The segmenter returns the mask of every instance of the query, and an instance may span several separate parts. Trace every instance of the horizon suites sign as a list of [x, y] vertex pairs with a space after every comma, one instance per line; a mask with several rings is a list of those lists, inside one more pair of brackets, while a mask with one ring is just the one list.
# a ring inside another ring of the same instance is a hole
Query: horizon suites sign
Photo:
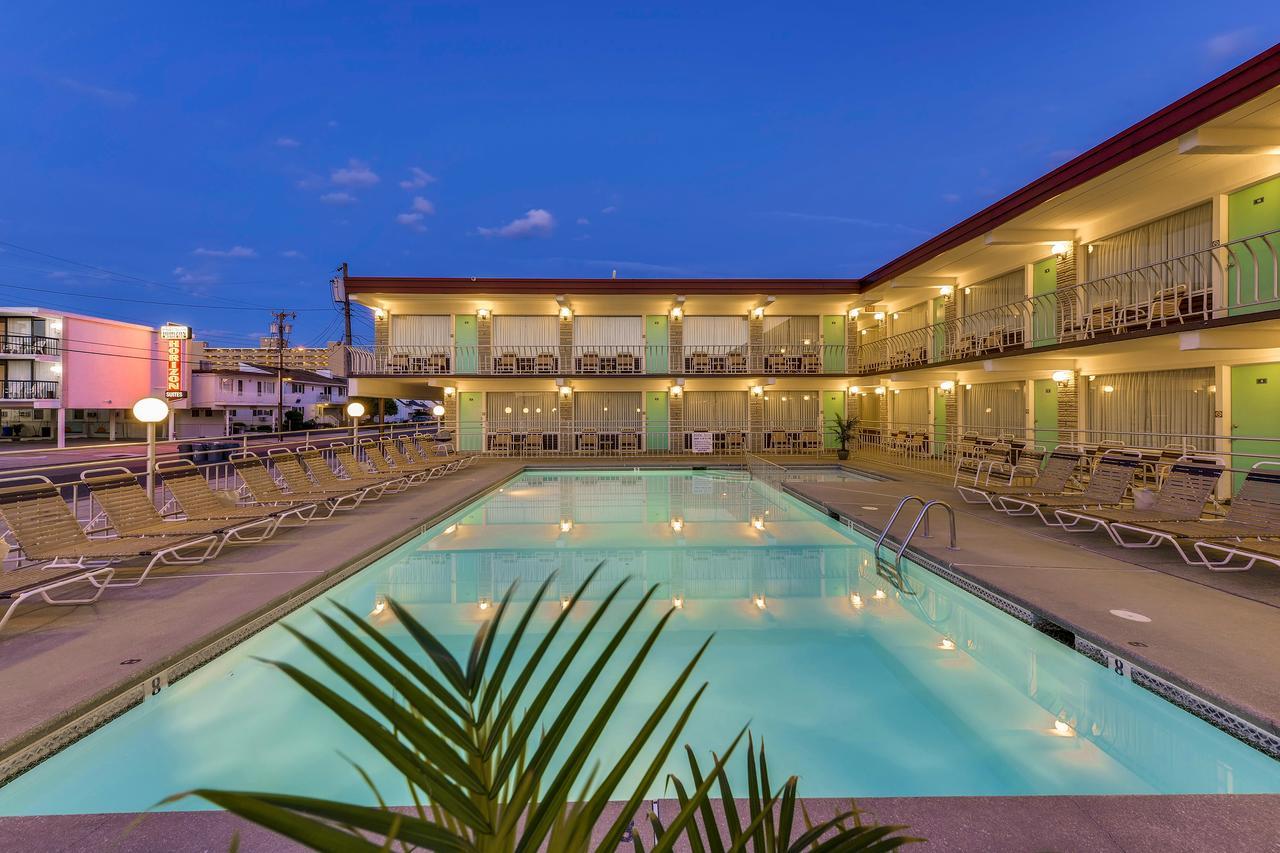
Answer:
[[186, 399], [188, 393], [183, 376], [183, 363], [186, 351], [186, 342], [192, 338], [192, 327], [170, 323], [160, 327], [159, 336], [164, 345], [164, 353], [166, 365], [166, 382], [164, 396], [166, 400]]

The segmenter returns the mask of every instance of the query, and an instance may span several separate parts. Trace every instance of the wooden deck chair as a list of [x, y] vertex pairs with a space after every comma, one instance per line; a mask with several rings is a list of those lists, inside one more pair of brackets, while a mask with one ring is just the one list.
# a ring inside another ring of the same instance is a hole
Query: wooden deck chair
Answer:
[[997, 510], [995, 499], [1000, 495], [1018, 496], [1062, 494], [1066, 492], [1082, 457], [1082, 453], [1060, 450], [1051, 453], [1031, 485], [1013, 485], [1006, 483], [993, 483], [955, 484], [956, 489], [966, 503], [985, 503]]
[[1088, 532], [1103, 527], [1115, 542], [1110, 526], [1114, 523], [1134, 523], [1196, 520], [1200, 518], [1223, 470], [1221, 462], [1211, 458], [1188, 458], [1174, 465], [1159, 492], [1155, 503], [1149, 510], [1108, 508], [1090, 509], [1058, 509], [1055, 514], [1063, 529], [1072, 532]]
[[123, 581], [108, 577], [99, 581], [108, 587], [135, 586], [141, 584], [156, 565], [189, 565], [205, 562], [218, 544], [218, 536], [208, 535], [187, 538], [122, 536], [115, 538], [91, 538], [82, 530], [78, 521], [54, 484], [42, 476], [25, 476], [0, 480], [0, 516], [27, 560], [45, 563], [44, 570], [52, 573], [51, 578], [61, 575], [55, 570], [88, 570], [135, 559], [145, 561], [138, 576]]
[[[1255, 464], [1248, 473], [1243, 484], [1231, 501], [1227, 513], [1223, 518], [1137, 523], [1118, 522], [1111, 525], [1112, 538], [1125, 548], [1154, 548], [1166, 543], [1172, 545], [1181, 558], [1190, 565], [1205, 565], [1216, 570], [1225, 570], [1205, 562], [1205, 552], [1194, 547], [1197, 543], [1280, 536], [1280, 470], [1275, 470], [1280, 463], [1263, 461]], [[1219, 566], [1230, 564], [1233, 555], [1223, 550], [1216, 558]]]
[[339, 511], [354, 509], [359, 503], [358, 497], [336, 496], [331, 493], [286, 491], [278, 485], [263, 461], [251, 452], [242, 451], [231, 455], [231, 464], [241, 479], [252, 500], [259, 503], [278, 505], [295, 505], [310, 504], [316, 507], [316, 517], [327, 518]]
[[1135, 475], [1143, 464], [1137, 455], [1117, 452], [1100, 458], [1085, 490], [1075, 495], [1015, 496], [1000, 495], [996, 497], [996, 508], [1011, 516], [1035, 515], [1047, 526], [1062, 527], [1063, 523], [1055, 518], [1052, 522], [1045, 514], [1059, 509], [1119, 506], [1123, 501]]
[[299, 461], [319, 487], [328, 491], [353, 490], [364, 490], [365, 494], [364, 500], [376, 500], [389, 492], [394, 493], [404, 490], [408, 486], [402, 479], [371, 475], [355, 477], [339, 477], [321, 451], [314, 447], [306, 447], [298, 449], [297, 456]]
[[265, 517], [277, 518], [277, 527], [305, 525], [315, 514], [317, 508], [311, 504], [277, 507], [266, 505], [236, 505], [234, 493], [227, 493], [227, 499], [211, 488], [201, 471], [189, 460], [169, 460], [158, 463], [156, 468], [168, 493], [173, 496], [185, 517], [189, 519], [212, 519], [247, 520]]
[[87, 484], [93, 499], [104, 511], [112, 529], [120, 536], [180, 536], [186, 538], [213, 534], [219, 539], [207, 558], [216, 557], [229, 541], [245, 544], [261, 542], [272, 535], [278, 525], [277, 518], [270, 516], [249, 520], [233, 521], [225, 519], [168, 519], [159, 512], [133, 472], [121, 467], [90, 469], [81, 472], [81, 480]]

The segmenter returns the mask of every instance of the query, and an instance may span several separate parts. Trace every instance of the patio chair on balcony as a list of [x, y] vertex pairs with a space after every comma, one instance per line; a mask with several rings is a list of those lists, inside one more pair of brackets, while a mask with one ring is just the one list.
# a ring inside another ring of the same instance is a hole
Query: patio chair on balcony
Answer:
[[446, 354], [437, 352], [428, 355], [425, 362], [425, 372], [433, 374], [441, 374], [449, 372], [449, 359]]
[[1087, 336], [1092, 337], [1103, 332], [1113, 332], [1119, 330], [1119, 322], [1120, 306], [1118, 300], [1111, 299], [1094, 306], [1086, 319], [1085, 330]]
[[638, 359], [635, 353], [624, 351], [617, 354], [615, 360], [616, 368], [616, 372], [621, 373], [634, 373], [638, 372]]
[[771, 353], [766, 355], [764, 360], [766, 373], [783, 373], [787, 372], [787, 362], [785, 354], [779, 353]]
[[601, 362], [600, 353], [591, 351], [582, 353], [579, 359], [579, 373], [599, 373], [601, 368]]
[[745, 448], [745, 434], [740, 430], [727, 430], [724, 435], [724, 448], [726, 453], [733, 454], [738, 454], [744, 452]]
[[820, 373], [822, 368], [822, 360], [816, 352], [806, 351], [801, 355], [801, 371], [805, 373]]
[[540, 456], [545, 452], [544, 432], [540, 430], [530, 430], [526, 432], [522, 446], [522, 453], [526, 456]]
[[690, 371], [696, 373], [710, 373], [712, 370], [712, 360], [710, 355], [705, 352], [694, 352], [691, 357], [690, 362]]
[[[7, 589], [13, 598], [10, 611], [24, 599], [82, 579], [98, 589], [95, 600], [105, 587], [128, 587], [140, 585], [157, 565], [195, 565], [210, 558], [218, 544], [218, 537], [213, 535], [178, 538], [167, 536], [121, 536], [114, 538], [90, 538], [54, 484], [47, 478], [37, 474], [0, 480], [0, 520], [6, 524], [26, 560], [42, 562], [47, 583], [41, 584], [26, 575], [11, 580], [8, 572], [0, 573], [0, 589]], [[134, 559], [143, 561], [138, 576], [122, 581], [114, 579], [113, 572], [102, 572], [107, 566]], [[59, 603], [43, 595], [51, 603]]]
[[814, 429], [806, 429], [801, 431], [799, 439], [799, 448], [801, 452], [808, 453], [818, 453], [822, 448], [822, 437], [818, 430]]
[[598, 433], [593, 429], [588, 429], [582, 431], [578, 436], [578, 451], [583, 454], [588, 455], [598, 455], [600, 447]]
[[504, 374], [516, 374], [518, 366], [518, 358], [516, 353], [512, 352], [504, 352], [494, 360], [494, 369], [495, 373]]
[[1183, 322], [1184, 306], [1188, 306], [1187, 294], [1189, 287], [1185, 284], [1179, 284], [1172, 287], [1161, 289], [1156, 292], [1146, 310], [1146, 320], [1147, 328], [1157, 325], [1166, 325], [1170, 322]]
[[978, 348], [977, 337], [973, 334], [966, 334], [958, 337], [953, 353], [953, 357], [958, 359], [972, 356], [977, 354]]
[[513, 446], [513, 439], [511, 430], [498, 430], [491, 437], [490, 448], [495, 455], [510, 456]]
[[640, 447], [639, 434], [633, 429], [623, 429], [618, 436], [618, 445], [619, 453], [625, 455], [634, 455], [639, 453]]
[[180, 536], [186, 538], [212, 535], [216, 537], [214, 547], [203, 556], [207, 559], [217, 556], [229, 541], [244, 544], [261, 542], [275, 533], [279, 520], [269, 515], [247, 520], [209, 519], [176, 519], [162, 516], [133, 472], [120, 466], [102, 469], [89, 469], [81, 472], [81, 478], [88, 486], [94, 500], [104, 512], [111, 527], [119, 536]]
[[1006, 328], [1002, 325], [991, 328], [983, 337], [981, 347], [981, 352], [988, 352], [993, 350], [1002, 351], [1005, 346], [1005, 340]]
[[774, 453], [791, 453], [793, 448], [791, 435], [785, 430], [771, 430], [769, 436], [770, 442], [770, 450]]
[[740, 351], [730, 351], [726, 356], [726, 372], [744, 373], [748, 371], [748, 360], [746, 354]]
[[545, 374], [554, 373], [558, 370], [558, 358], [554, 353], [548, 352], [539, 352], [535, 359], [535, 373]]

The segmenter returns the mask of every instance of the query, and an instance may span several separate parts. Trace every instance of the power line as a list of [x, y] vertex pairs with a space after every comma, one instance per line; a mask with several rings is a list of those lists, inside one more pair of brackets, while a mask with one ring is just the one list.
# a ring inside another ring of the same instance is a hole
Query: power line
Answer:
[[[136, 304], [144, 304], [174, 307], [199, 308], [209, 310], [221, 310], [260, 311], [267, 310], [257, 307], [216, 305], [150, 300], [89, 294], [48, 288], [39, 288], [6, 283], [0, 284], [0, 288], [47, 293], [53, 293], [80, 298], [86, 298]], [[296, 311], [326, 311], [331, 309], [326, 308], [297, 308]]]

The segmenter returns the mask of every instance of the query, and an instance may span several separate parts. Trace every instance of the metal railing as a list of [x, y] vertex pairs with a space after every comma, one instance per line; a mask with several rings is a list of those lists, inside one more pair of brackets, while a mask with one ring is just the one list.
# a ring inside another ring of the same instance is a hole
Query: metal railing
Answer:
[[61, 339], [40, 335], [5, 334], [0, 336], [0, 354], [42, 355], [55, 356], [61, 354]]
[[12, 400], [48, 400], [57, 399], [59, 395], [59, 381], [53, 380], [8, 379], [3, 381], [0, 391], [3, 395], [3, 399]]
[[491, 427], [484, 425], [464, 425], [458, 429], [456, 439], [459, 450], [506, 457], [528, 457], [566, 455], [592, 456], [689, 455], [741, 455], [749, 452], [779, 455], [834, 455], [834, 448], [827, 448], [822, 426], [818, 421], [791, 421], [752, 427], [748, 424], [687, 425], [681, 429], [646, 424], [638, 417], [633, 420], [610, 422], [577, 420], [558, 426], [553, 423], [540, 425]]
[[619, 376], [650, 374], [699, 375], [767, 374], [772, 375], [839, 375], [848, 373], [845, 343], [818, 344], [802, 342], [766, 345], [726, 344], [575, 346], [416, 346], [348, 347], [352, 375], [377, 375], [592, 376], [596, 375]]
[[857, 373], [868, 374], [914, 366], [986, 357], [1058, 343], [1099, 338], [1180, 325], [1280, 307], [1280, 233], [1277, 229], [998, 306], [859, 344], [856, 359]]

